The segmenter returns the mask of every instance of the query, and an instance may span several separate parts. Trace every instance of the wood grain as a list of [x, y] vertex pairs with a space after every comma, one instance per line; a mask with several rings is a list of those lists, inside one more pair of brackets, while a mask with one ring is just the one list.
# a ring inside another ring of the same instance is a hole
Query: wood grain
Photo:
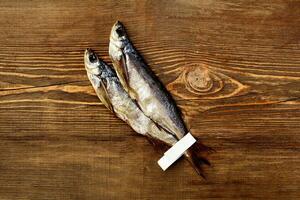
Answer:
[[[36, 1], [0, 1], [0, 10], [0, 199], [170, 199], [300, 199], [300, 13], [300, 1], [295, 0], [253, 1], [226, 1], [220, 0], [198, 1], [194, 0], [160, 1]], [[205, 169], [208, 180], [200, 179], [186, 161], [180, 160], [166, 172], [162, 172], [156, 163], [162, 152], [157, 151], [143, 138], [138, 136], [125, 124], [110, 113], [98, 100], [86, 76], [83, 64], [83, 53], [86, 47], [94, 48], [108, 62], [108, 39], [111, 26], [117, 18], [124, 23], [134, 44], [174, 97], [182, 111], [186, 122], [193, 134], [201, 138], [203, 142], [217, 151], [209, 156], [213, 167]]]

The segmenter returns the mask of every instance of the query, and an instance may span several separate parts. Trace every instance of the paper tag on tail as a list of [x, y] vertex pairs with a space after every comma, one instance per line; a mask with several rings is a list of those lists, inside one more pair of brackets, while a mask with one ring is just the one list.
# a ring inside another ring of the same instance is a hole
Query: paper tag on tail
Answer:
[[186, 134], [186, 135], [173, 146], [170, 149], [165, 152], [163, 157], [159, 160], [158, 159], [158, 164], [164, 171], [170, 166], [178, 159], [184, 154], [184, 152], [196, 142], [196, 139], [189, 133]]

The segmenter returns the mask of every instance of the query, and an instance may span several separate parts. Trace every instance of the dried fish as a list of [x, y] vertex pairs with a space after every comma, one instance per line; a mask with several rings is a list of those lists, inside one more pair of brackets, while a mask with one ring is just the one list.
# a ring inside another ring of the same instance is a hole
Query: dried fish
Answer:
[[[178, 140], [174, 135], [165, 130], [161, 128], [141, 111], [141, 110], [134, 100], [127, 93], [122, 86], [118, 77], [115, 71], [96, 55], [96, 53], [90, 49], [87, 49], [84, 56], [85, 66], [87, 73], [87, 75], [97, 95], [106, 107], [114, 113], [121, 119], [130, 125], [134, 131], [138, 133], [147, 137], [151, 141], [156, 144], [164, 143], [169, 146], [174, 145]], [[187, 150], [184, 155], [196, 170], [200, 174], [202, 175], [202, 171], [199, 162], [198, 158], [191, 150]]]
[[146, 116], [150, 117], [154, 121], [166, 130], [174, 135], [178, 139], [180, 139], [188, 132], [180, 113], [173, 99], [158, 79], [150, 69], [139, 54], [135, 49], [130, 41], [123, 25], [118, 20], [113, 26], [111, 31], [109, 49], [109, 53], [118, 76], [125, 90], [129, 93], [130, 97], [136, 100], [139, 106]]

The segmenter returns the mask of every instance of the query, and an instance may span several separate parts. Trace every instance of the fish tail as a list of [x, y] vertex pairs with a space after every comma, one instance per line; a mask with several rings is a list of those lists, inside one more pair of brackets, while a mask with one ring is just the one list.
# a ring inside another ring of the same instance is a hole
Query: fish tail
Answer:
[[192, 151], [199, 153], [208, 153], [206, 154], [214, 153], [215, 151], [214, 149], [210, 147], [205, 145], [197, 138], [196, 143], [191, 147]]
[[194, 168], [198, 175], [202, 176], [205, 180], [206, 179], [202, 166], [205, 165], [211, 166], [209, 165], [211, 165], [209, 161], [204, 157], [199, 155], [195, 152], [192, 150], [190, 149], [186, 151], [185, 156], [186, 158], [189, 162], [193, 168]]

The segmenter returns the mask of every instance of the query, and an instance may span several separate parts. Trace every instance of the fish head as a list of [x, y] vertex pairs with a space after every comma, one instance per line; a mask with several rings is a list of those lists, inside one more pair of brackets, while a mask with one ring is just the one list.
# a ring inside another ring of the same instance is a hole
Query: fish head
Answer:
[[101, 75], [101, 67], [100, 60], [96, 54], [93, 50], [88, 48], [88, 49], [85, 50], [84, 57], [85, 67], [88, 74], [96, 75], [97, 76]]
[[92, 84], [95, 89], [100, 87], [100, 84], [102, 80], [101, 76], [102, 74], [103, 68], [101, 64], [101, 61], [97, 55], [93, 50], [88, 48], [88, 49], [85, 50], [84, 57], [85, 68], [87, 72], [88, 77]]
[[127, 36], [125, 28], [121, 22], [120, 21], [116, 21], [111, 30], [110, 38], [110, 42], [112, 42], [115, 46], [119, 48], [123, 48], [125, 45], [128, 39], [127, 40]]
[[85, 66], [89, 79], [95, 84], [99, 82], [102, 82], [106, 87], [107, 80], [110, 80], [118, 78], [114, 70], [109, 66], [101, 59], [99, 58], [95, 52], [91, 49], [86, 49], [84, 56]]

